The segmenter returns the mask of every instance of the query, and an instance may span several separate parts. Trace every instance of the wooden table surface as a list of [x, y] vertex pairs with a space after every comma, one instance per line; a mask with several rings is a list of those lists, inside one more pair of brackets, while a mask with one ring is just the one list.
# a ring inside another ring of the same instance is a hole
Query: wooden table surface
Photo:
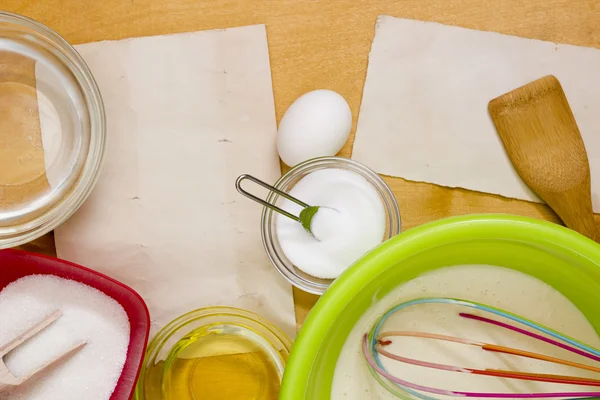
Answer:
[[[48, 25], [73, 44], [138, 36], [146, 36], [256, 24], [266, 24], [268, 36], [277, 119], [281, 118], [289, 105], [300, 95], [311, 90], [325, 88], [340, 92], [348, 101], [353, 112], [354, 128], [358, 116], [371, 42], [374, 36], [376, 17], [381, 14], [430, 21], [563, 43], [600, 48], [600, 0], [329, 0], [319, 1], [297, 0], [104, 0], [100, 1], [70, 0], [2, 0], [0, 9], [26, 15]], [[492, 195], [385, 177], [399, 201], [404, 229], [447, 216], [489, 212], [510, 213], [557, 221], [556, 216], [545, 206]], [[295, 290], [297, 320], [300, 325], [316, 300], [314, 296]], [[51, 254], [55, 253], [52, 234], [23, 247], [30, 250]], [[350, 156], [354, 137], [353, 133], [340, 155]]]

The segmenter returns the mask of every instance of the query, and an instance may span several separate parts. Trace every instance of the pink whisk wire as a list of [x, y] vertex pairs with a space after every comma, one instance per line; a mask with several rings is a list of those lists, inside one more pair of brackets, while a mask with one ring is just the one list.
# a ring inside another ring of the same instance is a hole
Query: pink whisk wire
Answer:
[[[600, 372], [600, 368], [531, 352], [450, 336], [424, 332], [381, 332], [376, 338], [370, 339], [368, 334], [363, 335], [362, 350], [370, 367], [378, 374], [421, 398], [428, 398], [408, 389], [431, 394], [451, 396], [493, 398], [508, 398], [525, 399], [532, 398], [596, 397], [600, 396], [600, 392], [559, 392], [537, 393], [491, 393], [459, 391], [440, 389], [408, 382], [389, 373], [373, 355], [377, 354], [401, 362], [423, 367], [462, 373], [534, 381], [600, 387], [600, 380], [573, 376], [509, 371], [496, 369], [476, 369], [419, 360], [406, 357], [388, 352], [385, 347], [392, 343], [390, 337], [399, 336], [416, 337], [439, 340], [480, 347], [483, 351], [490, 351], [541, 360], [596, 372]], [[468, 313], [459, 313], [461, 317], [496, 326], [536, 339], [595, 361], [600, 361], [600, 357], [596, 355], [504, 322]], [[444, 299], [444, 302], [453, 302], [469, 306], [473, 304], [472, 308], [480, 308], [503, 316], [508, 313], [486, 306], [455, 299]], [[551, 332], [552, 335], [587, 349], [594, 349], [555, 332]], [[527, 325], [536, 328], [549, 329], [516, 316], [511, 316], [516, 322], [526, 321]], [[440, 300], [433, 298], [435, 303]], [[380, 322], [375, 330], [377, 332]]]

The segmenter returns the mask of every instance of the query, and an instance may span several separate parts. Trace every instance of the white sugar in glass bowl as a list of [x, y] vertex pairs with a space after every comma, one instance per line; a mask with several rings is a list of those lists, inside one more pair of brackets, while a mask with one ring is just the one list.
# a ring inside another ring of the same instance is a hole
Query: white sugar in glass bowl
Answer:
[[[275, 188], [287, 193], [291, 191], [298, 182], [311, 173], [324, 170], [339, 170], [348, 171], [362, 177], [366, 183], [375, 192], [383, 207], [383, 216], [385, 227], [382, 242], [398, 234], [401, 228], [400, 213], [396, 199], [390, 189], [380, 176], [362, 164], [349, 159], [338, 157], [320, 157], [299, 164], [290, 170], [274, 184]], [[286, 255], [278, 236], [278, 218], [287, 218], [270, 209], [265, 207], [262, 214], [261, 229], [264, 247], [272, 263], [281, 274], [293, 285], [309, 293], [318, 294], [324, 293], [334, 279], [325, 279], [312, 276], [296, 266]], [[286, 200], [271, 191], [266, 200], [267, 202], [282, 207]], [[324, 204], [308, 204], [321, 207]]]

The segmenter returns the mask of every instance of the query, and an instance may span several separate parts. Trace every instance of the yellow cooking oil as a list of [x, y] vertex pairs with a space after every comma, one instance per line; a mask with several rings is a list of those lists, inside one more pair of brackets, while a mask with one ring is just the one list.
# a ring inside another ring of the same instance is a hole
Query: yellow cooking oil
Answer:
[[269, 341], [258, 333], [249, 328], [237, 325], [215, 324], [201, 327], [193, 331], [177, 342], [164, 363], [157, 364], [156, 368], [162, 369], [162, 373], [150, 373], [146, 383], [155, 386], [154, 390], [146, 390], [158, 396], [148, 398], [152, 400], [274, 400], [278, 398], [284, 361], [281, 354], [270, 345]]

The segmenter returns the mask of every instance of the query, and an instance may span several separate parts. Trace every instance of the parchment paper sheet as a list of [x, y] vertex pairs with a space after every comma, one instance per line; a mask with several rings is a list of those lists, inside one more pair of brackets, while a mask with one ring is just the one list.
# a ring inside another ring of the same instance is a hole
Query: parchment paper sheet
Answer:
[[275, 146], [276, 124], [265, 26], [257, 26], [85, 44], [77, 47], [94, 74], [102, 93], [106, 109], [108, 142], [104, 168], [92, 195], [75, 215], [56, 231], [57, 252], [60, 257], [82, 264], [109, 275], [136, 289], [145, 298], [151, 312], [153, 333], [180, 314], [210, 305], [227, 305], [241, 307], [258, 313], [293, 337], [295, 322], [291, 288], [269, 263], [262, 245], [260, 234], [260, 206], [240, 196], [234, 188], [235, 177], [247, 172], [272, 183], [281, 174]]
[[540, 201], [524, 184], [512, 167], [487, 111], [488, 102], [493, 98], [548, 74], [555, 75], [561, 82], [585, 142], [591, 167], [594, 210], [600, 213], [600, 50], [541, 41], [426, 22], [380, 16], [371, 50], [352, 158], [375, 169], [378, 173], [453, 187], [458, 187], [532, 201]]

